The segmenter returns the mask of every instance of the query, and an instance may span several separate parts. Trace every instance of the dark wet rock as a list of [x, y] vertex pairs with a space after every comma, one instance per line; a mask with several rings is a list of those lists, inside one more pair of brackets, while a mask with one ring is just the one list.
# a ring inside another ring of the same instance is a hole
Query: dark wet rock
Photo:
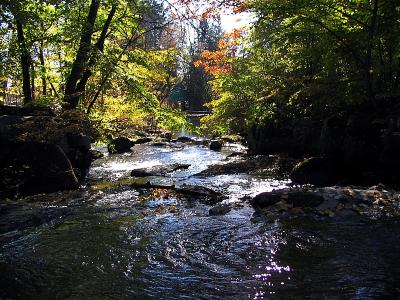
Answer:
[[176, 164], [154, 166], [150, 168], [143, 168], [135, 169], [131, 171], [131, 176], [136, 177], [161, 176], [164, 176], [169, 173], [171, 173], [178, 170], [187, 169], [190, 167], [190, 164], [180, 164], [176, 163]]
[[149, 137], [141, 137], [143, 138], [139, 138], [133, 141], [134, 145], [141, 144], [143, 144], [148, 143], [153, 141], [153, 138]]
[[161, 134], [160, 132], [160, 137], [163, 138], [167, 139], [168, 141], [172, 139], [172, 133], [170, 132], [162, 132]]
[[175, 189], [178, 194], [181, 194], [197, 198], [202, 198], [203, 202], [207, 203], [208, 204], [214, 204], [220, 202], [227, 197], [225, 196], [219, 192], [215, 191], [212, 189], [202, 186], [186, 185], [181, 186]]
[[4, 115], [23, 116], [55, 116], [54, 112], [51, 108], [42, 106], [33, 105], [29, 105], [22, 107], [8, 106], [0, 105], [0, 115]]
[[131, 148], [136, 144], [130, 139], [125, 137], [118, 137], [116, 138], [111, 140], [108, 145], [108, 152], [112, 154], [119, 153], [131, 152]]
[[119, 178], [121, 179], [111, 181], [109, 180], [101, 180], [89, 181], [87, 186], [88, 186], [90, 192], [99, 192], [115, 190], [125, 189], [133, 187], [134, 189], [137, 185], [137, 187], [141, 187], [145, 186], [149, 183], [146, 178]]
[[316, 208], [321, 211], [328, 210], [332, 210], [336, 208], [339, 204], [339, 201], [336, 199], [329, 199], [324, 201]]
[[101, 151], [91, 149], [90, 151], [91, 159], [94, 160], [99, 159], [105, 156], [104, 155]]
[[222, 215], [226, 214], [231, 211], [231, 207], [227, 204], [220, 204], [215, 206], [211, 208], [210, 207], [209, 214], [210, 216], [215, 215]]
[[249, 201], [259, 212], [263, 212], [269, 217], [277, 218], [282, 217], [290, 217], [305, 216], [320, 220], [346, 221], [374, 220], [386, 218], [400, 217], [400, 201], [398, 192], [385, 190], [380, 191], [373, 187], [369, 188], [341, 187], [335, 186], [327, 188], [285, 189], [260, 194]]
[[60, 190], [77, 188], [80, 181], [84, 178], [91, 163], [90, 145], [93, 133], [86, 115], [76, 111], [67, 111], [55, 116], [49, 113], [35, 115], [25, 116], [0, 116], [0, 166], [2, 177], [0, 192], [11, 197]]
[[60, 207], [37, 207], [33, 206], [11, 205], [9, 204], [5, 207], [4, 207], [0, 213], [0, 233], [2, 234], [14, 231], [19, 231], [24, 230], [28, 228], [36, 227], [50, 222], [54, 220], [59, 220], [69, 214], [70, 214], [71, 210], [70, 208], [64, 206]]
[[245, 152], [234, 152], [232, 153], [228, 155], [227, 155], [226, 159], [234, 158], [239, 157], [244, 157], [248, 154]]
[[[209, 205], [213, 205], [224, 200], [226, 196], [219, 192], [209, 188], [203, 186], [187, 185], [185, 184], [181, 186], [159, 184], [155, 184], [148, 181], [144, 178], [138, 178], [132, 179], [128, 179], [120, 180], [121, 184], [116, 187], [126, 186], [127, 184], [131, 187], [135, 189], [151, 190], [153, 189], [168, 190], [173, 192], [176, 197], [185, 199], [186, 200], [196, 200], [200, 201]], [[115, 187], [115, 184], [112, 184], [113, 188]], [[104, 184], [108, 185], [107, 182]]]
[[[155, 174], [145, 169], [136, 169], [132, 170], [130, 175], [133, 177], [144, 177], [153, 176], [157, 176], [157, 174]], [[159, 176], [161, 176], [160, 174]]]
[[208, 146], [209, 144], [209, 140], [205, 139], [197, 139], [195, 141], [194, 139], [191, 143], [194, 145], [201, 146]]
[[193, 141], [192, 138], [185, 136], [181, 136], [176, 139], [177, 142], [188, 143]]
[[250, 201], [251, 205], [255, 207], [262, 208], [271, 206], [275, 204], [281, 200], [282, 193], [270, 192], [266, 192], [257, 195], [252, 199]]
[[244, 159], [226, 163], [220, 164], [211, 165], [205, 170], [195, 175], [196, 176], [215, 176], [219, 175], [230, 174], [249, 173], [257, 169], [259, 169], [271, 167], [275, 160], [275, 158], [271, 156], [254, 156], [252, 157], [244, 158]]
[[195, 175], [200, 177], [211, 176], [223, 175], [228, 174], [238, 174], [242, 173], [250, 174], [254, 174], [262, 176], [269, 176], [284, 177], [292, 170], [293, 166], [297, 161], [293, 159], [282, 156], [270, 156], [259, 155], [255, 156], [250, 156], [242, 157], [234, 161], [229, 161], [219, 164], [211, 165], [205, 170]]
[[160, 141], [156, 141], [152, 143], [151, 146], [158, 147], [164, 147], [168, 145], [168, 144], [169, 143]]
[[[250, 154], [288, 153], [295, 157], [324, 157], [333, 165], [326, 165], [327, 171], [323, 175], [321, 169], [323, 165], [314, 170], [316, 175], [303, 178], [302, 182], [313, 181], [322, 186], [337, 183], [346, 184], [370, 185], [382, 182], [397, 186], [399, 185], [398, 172], [400, 168], [400, 114], [399, 106], [383, 102], [377, 107], [372, 108], [363, 105], [322, 118], [311, 119], [295, 118], [288, 120], [269, 122], [253, 126], [249, 132], [247, 140]], [[331, 174], [331, 166], [337, 174]], [[320, 178], [316, 173], [322, 174]]]
[[286, 190], [279, 190], [281, 191], [268, 192], [262, 193], [254, 197], [250, 202], [253, 206], [261, 208], [266, 207], [277, 204], [281, 201], [289, 204], [293, 207], [315, 207], [323, 202], [323, 197], [315, 193], [306, 191]]
[[79, 187], [79, 183], [72, 165], [67, 156], [60, 146], [48, 143], [36, 142], [24, 142], [17, 141], [13, 142], [3, 142], [0, 152], [0, 176], [2, 179], [0, 183], [0, 193], [4, 196], [20, 196], [31, 195], [46, 192], [52, 192], [60, 190], [74, 189]]
[[216, 140], [212, 140], [209, 145], [209, 149], [215, 151], [220, 151], [222, 147], [222, 143], [220, 141]]
[[313, 184], [319, 186], [326, 186], [335, 184], [338, 180], [337, 171], [333, 162], [329, 160], [323, 158], [317, 157], [313, 157], [304, 160], [296, 165], [293, 169], [290, 175], [291, 180], [295, 183], [300, 184]]

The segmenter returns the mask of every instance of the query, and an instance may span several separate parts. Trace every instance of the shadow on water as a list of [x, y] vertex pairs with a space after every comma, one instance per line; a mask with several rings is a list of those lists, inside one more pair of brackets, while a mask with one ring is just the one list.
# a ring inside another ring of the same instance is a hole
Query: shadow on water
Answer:
[[126, 188], [95, 193], [82, 193], [82, 205], [61, 204], [70, 208], [70, 212], [43, 224], [22, 229], [11, 238], [4, 238], [11, 233], [2, 231], [0, 257], [1, 286], [0, 297], [22, 299], [42, 298], [47, 299], [180, 299], [209, 299], [316, 298], [331, 298], [373, 299], [379, 297], [394, 297], [400, 294], [397, 284], [400, 280], [400, 224], [395, 222], [388, 224], [322, 224], [308, 220], [270, 221], [256, 215], [251, 207], [238, 201], [240, 197], [287, 184], [286, 182], [240, 175], [227, 175], [201, 179], [190, 176], [223, 159], [227, 153], [216, 153], [197, 146], [171, 149], [140, 146], [131, 154], [110, 156], [96, 162], [90, 172], [90, 178], [112, 180], [127, 176], [132, 168], [176, 162], [193, 164], [188, 170], [179, 171], [166, 178], [151, 178], [156, 181], [168, 180], [176, 184], [193, 183], [212, 187], [229, 194], [229, 201], [239, 205], [224, 216], [208, 216], [209, 206], [200, 203], [152, 193], [142, 193]]

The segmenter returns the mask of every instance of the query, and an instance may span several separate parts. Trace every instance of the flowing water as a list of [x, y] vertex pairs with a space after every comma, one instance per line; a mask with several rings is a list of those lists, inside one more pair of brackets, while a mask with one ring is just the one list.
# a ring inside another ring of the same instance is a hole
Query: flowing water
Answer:
[[0, 245], [0, 299], [249, 299], [350, 299], [396, 298], [400, 296], [400, 222], [362, 224], [356, 223], [329, 224], [307, 220], [285, 221], [272, 221], [260, 216], [240, 198], [288, 185], [289, 182], [246, 175], [226, 175], [204, 178], [192, 176], [210, 165], [222, 161], [234, 148], [218, 154], [200, 146], [160, 148], [143, 145], [135, 147], [133, 153], [111, 156], [95, 161], [89, 173], [89, 181], [113, 181], [128, 177], [131, 169], [175, 162], [192, 164], [188, 170], [178, 171], [164, 178], [151, 178], [153, 182], [178, 185], [188, 184], [201, 185], [221, 191], [228, 196], [227, 201], [234, 207], [229, 213], [219, 216], [209, 216], [208, 211], [210, 207], [196, 200], [178, 199], [172, 195], [144, 194], [127, 187], [93, 192], [87, 187], [80, 191], [54, 194], [51, 202], [45, 195], [23, 205], [11, 204], [2, 210]]

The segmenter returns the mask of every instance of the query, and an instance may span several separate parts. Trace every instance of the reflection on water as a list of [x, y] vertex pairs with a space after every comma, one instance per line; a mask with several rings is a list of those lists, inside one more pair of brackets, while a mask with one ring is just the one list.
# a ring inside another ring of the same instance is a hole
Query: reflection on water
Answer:
[[[383, 224], [321, 224], [307, 220], [272, 222], [256, 215], [251, 207], [245, 204], [222, 216], [208, 216], [209, 207], [199, 202], [145, 194], [126, 188], [90, 195], [83, 193], [84, 205], [68, 205], [72, 212], [41, 225], [26, 228], [13, 238], [1, 238], [0, 262], [1, 282], [0, 297], [30, 299], [35, 298], [54, 299], [178, 299], [246, 299], [339, 298], [368, 299], [383, 297], [395, 298], [400, 292], [397, 286], [400, 279], [400, 250], [399, 223]], [[217, 189], [229, 195], [228, 201], [239, 202], [241, 197], [283, 186], [289, 182], [253, 177], [244, 174], [197, 178], [192, 175], [223, 159], [227, 153], [217, 153], [195, 146], [177, 150], [140, 146], [132, 154], [112, 156], [96, 161], [90, 172], [91, 179], [115, 179], [129, 175], [129, 171], [134, 168], [176, 162], [193, 164], [189, 169], [175, 172], [167, 179], [175, 184], [199, 184]], [[156, 181], [162, 178], [151, 178]]]

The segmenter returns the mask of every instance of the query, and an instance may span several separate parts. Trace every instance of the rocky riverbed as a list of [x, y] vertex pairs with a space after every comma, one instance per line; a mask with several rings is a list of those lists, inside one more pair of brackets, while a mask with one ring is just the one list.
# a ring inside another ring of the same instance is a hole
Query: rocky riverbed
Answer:
[[340, 186], [324, 187], [294, 186], [289, 179], [289, 173], [297, 161], [283, 156], [265, 156], [247, 157], [242, 146], [226, 143], [220, 151], [209, 150], [209, 141], [183, 139], [157, 144], [152, 141], [134, 144], [129, 151], [121, 154], [109, 154], [106, 147], [96, 147], [104, 157], [95, 160], [89, 170], [87, 179], [78, 190], [44, 194], [2, 201], [0, 208], [0, 269], [2, 273], [0, 298], [27, 298], [34, 296], [45, 298], [69, 298], [106, 297], [111, 299], [132, 298], [156, 298], [173, 299], [184, 297], [191, 299], [208, 298], [219, 299], [333, 297], [358, 298], [395, 297], [400, 294], [397, 283], [400, 279], [399, 267], [400, 251], [399, 193], [383, 185], [370, 187]]

